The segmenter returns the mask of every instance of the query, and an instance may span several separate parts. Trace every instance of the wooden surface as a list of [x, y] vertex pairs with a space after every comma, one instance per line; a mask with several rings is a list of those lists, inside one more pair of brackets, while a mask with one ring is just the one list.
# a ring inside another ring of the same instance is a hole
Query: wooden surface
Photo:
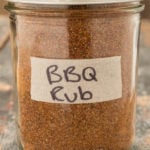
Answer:
[[[150, 150], [150, 21], [144, 20], [142, 23], [141, 41], [140, 48], [140, 57], [139, 70], [138, 91], [137, 110], [136, 125], [136, 136], [135, 143], [133, 149], [134, 150]], [[16, 131], [15, 118], [15, 109], [14, 104], [15, 106], [16, 101], [13, 94], [12, 81], [11, 61], [10, 52], [10, 42], [7, 42], [3, 48], [0, 52], [0, 150], [19, 150], [17, 143]], [[0, 36], [2, 39], [7, 36], [8, 32], [2, 32], [1, 31], [3, 31], [3, 26], [8, 23], [7, 20], [0, 22]], [[4, 44], [6, 40], [0, 44], [2, 45]], [[1, 21], [1, 16], [0, 19]]]

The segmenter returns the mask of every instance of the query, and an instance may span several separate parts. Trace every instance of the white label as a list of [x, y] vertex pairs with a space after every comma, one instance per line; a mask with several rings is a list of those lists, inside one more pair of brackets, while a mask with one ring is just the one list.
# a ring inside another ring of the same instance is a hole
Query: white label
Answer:
[[102, 58], [94, 59], [83, 59], [79, 60], [71, 59], [45, 59], [41, 58], [31, 57], [31, 99], [36, 101], [52, 103], [71, 104], [95, 103], [114, 100], [122, 97], [122, 87], [121, 64], [121, 59], [120, 55], [115, 57]]

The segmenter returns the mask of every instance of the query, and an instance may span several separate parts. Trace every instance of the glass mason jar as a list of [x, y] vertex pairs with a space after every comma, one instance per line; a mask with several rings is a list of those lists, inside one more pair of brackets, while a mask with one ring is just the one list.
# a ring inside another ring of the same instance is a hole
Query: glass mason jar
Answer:
[[20, 132], [19, 137], [21, 140], [22, 145], [25, 150], [35, 150], [39, 149], [46, 150], [129, 150], [133, 145], [135, 126], [136, 81], [138, 46], [140, 19], [140, 13], [144, 7], [140, 0], [76, 0], [46, 0], [42, 1], [28, 0], [9, 0], [6, 9], [10, 11], [11, 34], [12, 46], [12, 55], [14, 63], [14, 71], [18, 96], [18, 128]]

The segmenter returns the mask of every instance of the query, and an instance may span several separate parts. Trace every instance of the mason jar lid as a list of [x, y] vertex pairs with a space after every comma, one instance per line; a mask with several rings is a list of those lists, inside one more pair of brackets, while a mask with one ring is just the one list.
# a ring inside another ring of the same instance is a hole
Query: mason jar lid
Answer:
[[118, 3], [133, 2], [137, 2], [142, 0], [6, 0], [9, 2], [23, 3], [30, 4], [46, 4], [61, 5], [75, 5], [90, 4], [107, 4]]

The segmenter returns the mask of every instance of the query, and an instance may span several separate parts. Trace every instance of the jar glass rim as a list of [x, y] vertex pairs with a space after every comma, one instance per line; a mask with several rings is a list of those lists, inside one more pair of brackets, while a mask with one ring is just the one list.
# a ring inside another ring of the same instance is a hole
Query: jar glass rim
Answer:
[[5, 0], [8, 2], [20, 3], [31, 4], [43, 4], [47, 5], [45, 4], [58, 5], [75, 5], [90, 4], [108, 4], [119, 3], [134, 2], [139, 2], [143, 0]]

